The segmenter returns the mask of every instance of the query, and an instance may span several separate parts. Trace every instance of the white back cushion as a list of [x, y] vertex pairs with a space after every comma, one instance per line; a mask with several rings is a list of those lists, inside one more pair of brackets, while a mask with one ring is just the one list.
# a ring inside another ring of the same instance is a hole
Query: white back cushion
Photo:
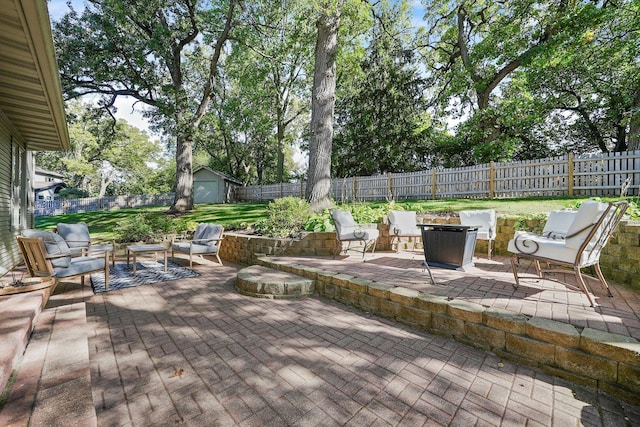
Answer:
[[542, 235], [554, 239], [563, 239], [567, 234], [568, 229], [578, 213], [574, 210], [555, 210], [550, 212], [543, 229]]
[[332, 215], [338, 236], [342, 236], [351, 233], [355, 232], [355, 222], [352, 215], [350, 211], [335, 209], [332, 211]]
[[566, 246], [574, 249], [578, 249], [584, 241], [591, 230], [591, 226], [596, 222], [607, 208], [608, 204], [595, 201], [586, 201], [581, 204], [572, 222], [567, 231]]
[[389, 231], [391, 235], [406, 236], [416, 236], [422, 234], [417, 226], [417, 213], [414, 211], [405, 211], [391, 210], [388, 212], [389, 226]]
[[479, 227], [479, 232], [483, 232], [487, 234], [487, 238], [495, 239], [496, 235], [496, 222], [497, 222], [495, 209], [486, 209], [484, 210], [464, 210], [459, 212], [461, 225], [468, 226], [475, 226]]

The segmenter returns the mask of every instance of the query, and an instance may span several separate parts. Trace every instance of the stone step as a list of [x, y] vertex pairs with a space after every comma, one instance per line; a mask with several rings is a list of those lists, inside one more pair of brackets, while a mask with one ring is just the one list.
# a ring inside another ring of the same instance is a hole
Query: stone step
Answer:
[[11, 375], [23, 354], [41, 311], [44, 299], [44, 291], [35, 291], [0, 297], [0, 394], [5, 390]]
[[97, 419], [92, 394], [86, 311], [85, 303], [83, 302], [43, 310], [26, 349], [14, 382], [11, 386], [6, 402], [0, 411], [0, 426], [45, 426], [68, 425], [97, 426]]
[[253, 265], [239, 271], [237, 275], [236, 290], [240, 293], [244, 295], [260, 298], [277, 299], [291, 299], [308, 297], [314, 294], [314, 280], [306, 278], [293, 274], [257, 265]]

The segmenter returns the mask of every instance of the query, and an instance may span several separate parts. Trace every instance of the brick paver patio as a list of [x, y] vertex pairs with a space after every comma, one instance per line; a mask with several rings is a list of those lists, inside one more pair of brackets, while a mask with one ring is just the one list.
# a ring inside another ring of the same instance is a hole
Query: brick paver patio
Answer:
[[[483, 425], [528, 426], [567, 425], [612, 426], [640, 425], [640, 408], [585, 387], [579, 386], [449, 339], [435, 335], [317, 297], [295, 300], [267, 300], [242, 296], [232, 288], [239, 265], [208, 263], [195, 266], [201, 277], [93, 295], [89, 286], [81, 287], [78, 281], [62, 283], [50, 300], [46, 313], [73, 304], [86, 303], [91, 390], [99, 425], [288, 426]], [[478, 259], [476, 270], [466, 273], [433, 268], [438, 285], [431, 285], [413, 256], [381, 253], [365, 264], [356, 256], [345, 259], [290, 259], [296, 263], [317, 263], [318, 267], [338, 269], [408, 287], [420, 287], [423, 291], [519, 310], [585, 324], [635, 336], [640, 335], [638, 295], [616, 286], [613, 299], [605, 298], [601, 290], [594, 288], [601, 306], [594, 309], [583, 304], [584, 296], [547, 281], [513, 291], [505, 258], [490, 261]], [[74, 421], [61, 404], [60, 425], [73, 425]], [[45, 406], [54, 393], [40, 395], [34, 407]], [[65, 341], [49, 340], [49, 351], [65, 346]], [[42, 342], [27, 348], [26, 359]]]

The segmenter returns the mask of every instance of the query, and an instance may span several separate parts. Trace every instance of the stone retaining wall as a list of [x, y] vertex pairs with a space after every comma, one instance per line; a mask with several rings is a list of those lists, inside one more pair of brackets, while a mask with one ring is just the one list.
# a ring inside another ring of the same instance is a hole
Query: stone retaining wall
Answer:
[[[224, 234], [224, 242], [221, 248], [221, 257], [230, 261], [245, 265], [251, 265], [256, 262], [256, 254], [275, 255], [289, 255], [332, 256], [338, 247], [334, 232], [309, 233], [298, 239], [276, 239], [230, 232]], [[634, 222], [622, 221], [601, 255], [601, 266], [606, 278], [640, 291], [640, 223]], [[497, 237], [495, 245], [495, 254], [508, 256], [507, 243], [514, 236], [516, 217], [499, 216], [497, 223]], [[387, 224], [378, 224], [380, 235], [376, 249], [382, 251], [391, 250], [391, 237]], [[459, 224], [459, 217], [440, 217], [422, 216], [418, 219], [424, 223]], [[476, 256], [487, 257], [487, 241], [477, 240]], [[409, 249], [413, 247], [413, 238], [400, 238], [401, 249]], [[416, 248], [421, 249], [421, 243], [419, 238]]]
[[489, 307], [469, 302], [431, 295], [408, 289], [321, 269], [291, 264], [268, 257], [262, 257], [256, 260], [261, 265], [300, 275], [315, 280], [315, 288], [318, 295], [409, 325], [437, 334], [447, 336], [481, 349], [492, 352], [503, 358], [539, 368], [548, 373], [585, 385], [600, 389], [634, 404], [640, 404], [640, 343], [632, 338], [587, 328], [580, 329], [568, 324]]

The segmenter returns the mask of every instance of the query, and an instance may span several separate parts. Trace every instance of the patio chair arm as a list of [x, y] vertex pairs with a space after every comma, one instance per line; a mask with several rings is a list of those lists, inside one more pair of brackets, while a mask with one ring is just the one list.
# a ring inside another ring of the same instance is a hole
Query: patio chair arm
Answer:
[[48, 259], [54, 259], [63, 258], [71, 255], [69, 254], [63, 254], [61, 253], [52, 255], [47, 253], [45, 258]]
[[565, 239], [567, 239], [578, 235], [592, 228], [593, 228], [594, 224], [591, 224], [569, 235], [564, 236]]
[[172, 243], [179, 241], [190, 240], [194, 232], [192, 231], [184, 231], [179, 234], [175, 233], [167, 235], [169, 236]]
[[517, 235], [514, 239], [513, 242], [517, 250], [521, 253], [531, 255], [536, 253], [539, 249], [539, 244], [534, 240], [530, 237], [535, 237], [538, 235], [531, 233], [525, 233]]
[[197, 239], [190, 241], [193, 243], [202, 244], [204, 244], [199, 242], [213, 242], [222, 241], [223, 239], [221, 236], [220, 238], [202, 239]]

